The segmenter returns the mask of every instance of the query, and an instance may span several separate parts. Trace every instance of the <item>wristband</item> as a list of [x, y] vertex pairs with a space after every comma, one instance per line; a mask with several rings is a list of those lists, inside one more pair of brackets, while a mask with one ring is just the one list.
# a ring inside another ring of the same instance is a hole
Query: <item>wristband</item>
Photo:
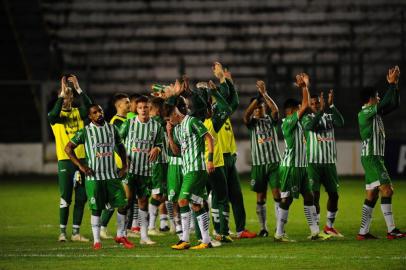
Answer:
[[208, 156], [208, 160], [209, 162], [213, 162], [213, 153], [209, 153]]

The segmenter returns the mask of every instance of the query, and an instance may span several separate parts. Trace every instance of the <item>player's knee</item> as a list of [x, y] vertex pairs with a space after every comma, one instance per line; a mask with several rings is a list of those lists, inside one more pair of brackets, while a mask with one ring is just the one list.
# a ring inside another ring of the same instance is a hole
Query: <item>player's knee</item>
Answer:
[[385, 187], [381, 189], [382, 198], [383, 197], [392, 197], [393, 193], [394, 193], [392, 187], [390, 186], [385, 186]]
[[191, 206], [193, 212], [197, 212], [201, 210], [201, 208], [202, 208], [200, 204], [192, 204], [192, 208]]

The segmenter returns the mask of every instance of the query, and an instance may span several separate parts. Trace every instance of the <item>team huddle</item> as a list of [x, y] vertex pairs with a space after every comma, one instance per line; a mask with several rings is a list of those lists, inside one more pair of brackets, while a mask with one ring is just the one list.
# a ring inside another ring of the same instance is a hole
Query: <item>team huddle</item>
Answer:
[[[262, 80], [257, 82], [258, 93], [245, 111], [243, 120], [250, 133], [251, 157], [251, 188], [257, 195], [256, 211], [261, 229], [258, 234], [247, 230], [243, 196], [236, 167], [237, 148], [230, 118], [239, 106], [239, 98], [230, 72], [217, 62], [211, 68], [217, 82], [200, 82], [192, 89], [186, 76], [170, 85], [152, 84], [150, 96], [135, 94], [129, 96], [120, 92], [115, 95], [113, 101], [117, 113], [108, 123], [105, 119], [103, 109], [92, 101], [80, 88], [77, 78], [73, 75], [63, 76], [57, 101], [48, 116], [55, 137], [58, 162], [58, 182], [60, 193], [60, 242], [68, 241], [66, 229], [73, 192], [75, 196], [71, 241], [89, 242], [80, 232], [85, 202], [90, 206], [94, 249], [102, 249], [101, 240], [113, 238], [106, 229], [117, 208], [117, 231], [114, 240], [126, 248], [135, 247], [128, 237], [140, 237], [140, 245], [152, 245], [157, 243], [149, 238], [167, 232], [177, 234], [178, 240], [171, 248], [176, 250], [209, 248], [232, 242], [234, 238], [268, 237], [266, 205], [268, 184], [270, 186], [274, 202], [276, 226], [273, 239], [278, 242], [291, 242], [285, 231], [291, 203], [302, 194], [304, 201], [304, 212], [310, 231], [309, 240], [321, 240], [344, 236], [333, 226], [338, 210], [339, 184], [335, 162], [337, 158], [334, 128], [344, 126], [344, 118], [334, 104], [334, 92], [330, 89], [326, 105], [323, 94], [309, 95], [309, 75], [302, 73], [297, 75], [295, 84], [302, 91], [302, 100], [287, 99], [284, 104], [284, 117], [280, 122], [286, 150], [282, 157], [279, 150], [277, 130], [280, 120], [280, 112]], [[384, 164], [385, 135], [382, 116], [393, 111], [399, 104], [398, 80], [400, 72], [397, 66], [388, 70], [387, 79], [389, 88], [381, 102], [376, 90], [366, 87], [361, 93], [363, 106], [358, 116], [362, 143], [361, 161], [365, 171], [366, 197], [362, 210], [361, 228], [357, 236], [357, 240], [376, 239], [369, 231], [374, 206], [381, 194], [381, 206], [387, 227], [387, 239], [403, 238], [405, 234], [395, 227], [392, 212], [392, 185]], [[326, 224], [320, 231], [320, 190], [322, 184], [328, 195]], [[230, 203], [233, 213], [236, 231], [235, 236], [229, 229]], [[72, 107], [74, 90], [82, 103], [79, 108]], [[191, 247], [190, 235], [194, 231], [198, 242]], [[209, 234], [210, 213], [213, 227], [213, 238]], [[155, 227], [159, 212], [159, 229]]]

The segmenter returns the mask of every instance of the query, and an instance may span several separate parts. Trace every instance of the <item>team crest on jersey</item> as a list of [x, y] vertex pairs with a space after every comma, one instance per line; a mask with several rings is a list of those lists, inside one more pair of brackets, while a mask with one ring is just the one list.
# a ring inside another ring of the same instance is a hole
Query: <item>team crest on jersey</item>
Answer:
[[96, 202], [95, 197], [91, 197], [90, 202], [91, 204], [95, 204]]
[[312, 186], [314, 185], [314, 180], [313, 179], [309, 179], [309, 185]]

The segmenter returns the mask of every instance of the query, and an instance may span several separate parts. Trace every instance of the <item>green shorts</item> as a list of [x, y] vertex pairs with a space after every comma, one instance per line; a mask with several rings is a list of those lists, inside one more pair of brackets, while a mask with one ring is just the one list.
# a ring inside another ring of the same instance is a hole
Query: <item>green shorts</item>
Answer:
[[195, 204], [203, 204], [203, 201], [207, 199], [207, 192], [206, 185], [208, 180], [208, 176], [207, 172], [202, 170], [203, 171], [197, 171], [189, 172], [184, 175], [179, 197], [179, 200], [186, 199], [190, 201]]
[[88, 203], [91, 210], [101, 210], [109, 208], [119, 208], [127, 206], [127, 201], [121, 179], [110, 179], [108, 180], [86, 180], [85, 186], [88, 199]]
[[289, 197], [298, 198], [299, 194], [303, 194], [307, 192], [312, 192], [311, 186], [308, 179], [307, 172], [305, 167], [290, 167], [280, 166], [279, 169], [280, 173], [281, 187], [281, 198], [285, 198]]
[[366, 190], [372, 190], [381, 185], [386, 184], [392, 184], [390, 177], [384, 164], [384, 158], [381, 156], [361, 156], [361, 162], [365, 172], [365, 176]]
[[129, 174], [128, 172], [126, 177], [123, 181], [123, 183], [128, 185], [132, 192], [139, 198], [143, 198], [148, 197], [151, 195], [151, 191], [152, 183], [151, 176], [143, 176], [130, 173]]
[[[80, 172], [78, 167], [70, 160], [58, 160], [58, 184], [60, 195], [61, 204], [65, 204], [70, 205], [72, 201], [73, 191], [75, 191], [75, 201], [85, 203], [87, 199], [86, 195], [85, 184], [85, 178], [84, 174]], [[77, 170], [80, 174], [80, 179], [74, 179]], [[86, 161], [84, 159], [80, 159], [82, 164], [86, 164]]]
[[168, 189], [167, 187], [168, 200], [173, 202], [177, 202], [178, 201], [181, 188], [183, 182], [182, 165], [173, 165], [169, 164], [167, 174], [167, 183]]
[[312, 191], [320, 191], [321, 183], [324, 187], [326, 192], [338, 192], [339, 184], [337, 172], [335, 164], [321, 164], [309, 163], [307, 168], [307, 172], [310, 184], [312, 188]]
[[267, 191], [267, 185], [269, 184], [272, 189], [280, 188], [279, 171], [279, 163], [270, 163], [272, 164], [253, 165], [251, 169], [251, 190], [258, 193], [262, 193]]
[[151, 191], [152, 195], [161, 194], [165, 194], [166, 192], [167, 182], [167, 178], [168, 164], [166, 163], [155, 163], [152, 167], [152, 168]]

